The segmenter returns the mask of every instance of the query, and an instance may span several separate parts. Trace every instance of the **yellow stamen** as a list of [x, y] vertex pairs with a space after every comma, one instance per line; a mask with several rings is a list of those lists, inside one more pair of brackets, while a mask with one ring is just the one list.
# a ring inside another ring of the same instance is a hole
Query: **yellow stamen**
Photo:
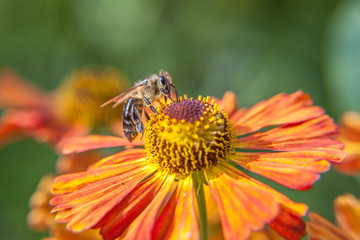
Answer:
[[210, 97], [203, 98], [200, 95], [197, 100], [189, 99], [185, 96], [178, 102], [172, 102], [165, 106], [159, 106], [157, 110], [158, 114], [152, 117], [148, 123], [145, 133], [145, 147], [147, 150], [147, 156], [150, 162], [159, 166], [164, 170], [182, 177], [189, 176], [192, 172], [201, 170], [218, 164], [220, 160], [226, 159], [232, 147], [236, 137], [232, 126], [227, 116]]

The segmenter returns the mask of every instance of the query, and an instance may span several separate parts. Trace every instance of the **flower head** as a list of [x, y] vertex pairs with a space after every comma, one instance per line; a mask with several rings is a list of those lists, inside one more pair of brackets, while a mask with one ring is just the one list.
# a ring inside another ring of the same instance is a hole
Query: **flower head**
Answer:
[[126, 89], [127, 83], [121, 73], [112, 69], [96, 70], [91, 70], [85, 69], [73, 73], [66, 78], [64, 82], [55, 93], [55, 114], [57, 114], [59, 118], [67, 123], [77, 124], [94, 127], [103, 126], [114, 120], [119, 119], [120, 113], [110, 108], [101, 109], [98, 107], [110, 97], [119, 93]]
[[164, 108], [161, 108], [159, 114], [152, 117], [147, 126], [145, 137], [145, 147], [147, 150], [147, 156], [150, 162], [158, 165], [167, 172], [185, 177], [191, 174], [216, 165], [220, 162], [227, 159], [231, 149], [234, 144], [236, 135], [227, 115], [219, 109], [219, 105], [215, 104], [215, 100], [210, 101], [210, 98], [203, 98], [200, 96], [198, 100], [188, 99], [180, 99], [180, 102], [171, 103]]
[[347, 157], [339, 164], [335, 164], [335, 169], [342, 173], [350, 175], [355, 175], [360, 173], [360, 114], [353, 112], [346, 112], [342, 117], [340, 128], [340, 132], [339, 139], [340, 140], [345, 143], [345, 147], [344, 151], [347, 153]]
[[[236, 99], [232, 93], [227, 93], [222, 100], [200, 97], [196, 99], [181, 98], [179, 102], [163, 103], [157, 107], [158, 114], [151, 116], [145, 131], [145, 149], [137, 148], [126, 150], [110, 156], [90, 166], [87, 171], [59, 176], [54, 181], [52, 192], [57, 196], [49, 202], [55, 206], [52, 212], [57, 212], [56, 221], [67, 222], [67, 228], [77, 232], [92, 228], [99, 228], [104, 239], [115, 239], [119, 237], [127, 239], [170, 239], [174, 237], [181, 239], [199, 239], [199, 225], [203, 224], [203, 213], [200, 207], [203, 189], [210, 191], [220, 218], [224, 239], [246, 239], [252, 231], [260, 230], [267, 224], [285, 238], [298, 239], [305, 234], [305, 223], [300, 218], [306, 214], [307, 206], [301, 203], [295, 203], [279, 192], [242, 172], [241, 167], [270, 179], [290, 188], [301, 190], [309, 189], [322, 173], [328, 170], [331, 162], [340, 162], [344, 156], [341, 143], [333, 138], [337, 132], [336, 126], [320, 107], [314, 106], [310, 97], [300, 91], [289, 95], [280, 94], [249, 109], [236, 109]], [[102, 147], [130, 145], [124, 138], [93, 135], [88, 137], [75, 139], [69, 142], [63, 150], [67, 153], [78, 152]], [[134, 141], [131, 145], [141, 144]]]
[[331, 223], [327, 220], [323, 218], [319, 215], [311, 212], [309, 215], [311, 221], [307, 222], [307, 231], [310, 236], [310, 239], [314, 240], [327, 239], [355, 240], [360, 239], [360, 200], [355, 198], [352, 194], [347, 194], [345, 195], [339, 196], [335, 199], [334, 203], [337, 226]]
[[126, 81], [122, 75], [116, 71], [111, 69], [97, 70], [90, 70], [84, 69], [75, 72], [53, 93], [48, 93], [35, 87], [24, 81], [14, 73], [8, 71], [0, 73], [0, 106], [5, 109], [4, 114], [0, 120], [0, 144], [4, 144], [15, 138], [26, 136], [31, 137], [39, 141], [49, 143], [55, 146], [69, 137], [85, 135], [93, 128], [103, 124], [111, 122], [121, 115], [117, 112], [109, 109], [100, 112], [99, 106], [104, 101], [114, 95], [126, 89]]

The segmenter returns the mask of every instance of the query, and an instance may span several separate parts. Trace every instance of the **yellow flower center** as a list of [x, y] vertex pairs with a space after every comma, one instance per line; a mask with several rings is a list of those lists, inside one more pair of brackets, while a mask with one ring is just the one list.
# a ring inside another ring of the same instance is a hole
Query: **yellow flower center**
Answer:
[[127, 88], [127, 80], [123, 77], [121, 73], [109, 68], [110, 69], [98, 70], [83, 70], [75, 72], [68, 77], [63, 84], [57, 91], [55, 97], [55, 106], [54, 111], [59, 117], [61, 119], [67, 123], [85, 125], [91, 127], [101, 126], [109, 123], [115, 119], [121, 119], [121, 115], [122, 107], [118, 108], [120, 110], [116, 111], [110, 107], [108, 108], [100, 108], [100, 105], [123, 91]]
[[158, 164], [160, 168], [180, 176], [187, 176], [194, 171], [199, 171], [218, 164], [220, 160], [225, 160], [232, 148], [232, 145], [235, 138], [234, 130], [228, 117], [210, 97], [204, 98], [200, 97], [196, 100], [190, 99], [186, 99], [180, 98], [180, 102], [175, 102], [158, 107], [158, 114], [152, 116], [146, 127], [145, 136], [145, 147], [147, 151], [147, 156], [151, 163]]

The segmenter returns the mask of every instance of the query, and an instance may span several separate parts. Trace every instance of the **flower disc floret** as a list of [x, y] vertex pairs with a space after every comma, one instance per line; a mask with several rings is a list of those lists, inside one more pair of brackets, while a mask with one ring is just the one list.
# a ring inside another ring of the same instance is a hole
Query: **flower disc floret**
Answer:
[[231, 123], [228, 117], [219, 107], [215, 102], [208, 97], [207, 98], [189, 99], [180, 97], [180, 101], [171, 103], [167, 105], [163, 105], [158, 108], [158, 114], [152, 117], [147, 126], [145, 133], [145, 147], [147, 150], [147, 157], [153, 163], [158, 164], [160, 168], [180, 176], [187, 176], [194, 171], [199, 171], [218, 164], [220, 160], [225, 160], [228, 156], [232, 148], [235, 137], [234, 131]]

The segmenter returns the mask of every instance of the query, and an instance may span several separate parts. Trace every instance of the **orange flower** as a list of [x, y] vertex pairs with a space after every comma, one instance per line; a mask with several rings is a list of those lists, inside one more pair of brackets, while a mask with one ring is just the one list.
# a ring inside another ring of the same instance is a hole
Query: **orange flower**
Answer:
[[339, 140], [345, 143], [345, 147], [344, 151], [346, 152], [347, 156], [342, 163], [334, 165], [336, 170], [342, 173], [351, 175], [355, 175], [360, 173], [360, 115], [355, 112], [346, 112], [343, 116], [341, 122], [340, 129], [340, 133]]
[[0, 106], [5, 109], [4, 114], [0, 120], [0, 145], [6, 144], [15, 138], [26, 136], [31, 137], [39, 141], [49, 143], [55, 146], [59, 144], [67, 138], [75, 136], [80, 136], [88, 134], [90, 129], [117, 119], [121, 114], [108, 108], [100, 111], [99, 107], [102, 102], [126, 89], [126, 80], [117, 72], [111, 69], [100, 70], [96, 71], [84, 69], [76, 72], [69, 76], [61, 87], [53, 93], [48, 93], [35, 87], [24, 81], [17, 75], [9, 71], [0, 73]]
[[[307, 205], [300, 203], [295, 203], [279, 192], [240, 171], [240, 167], [261, 175], [290, 188], [298, 190], [308, 190], [322, 173], [328, 170], [331, 162], [339, 162], [344, 158], [343, 144], [333, 138], [338, 130], [330, 117], [326, 116], [322, 108], [314, 106], [310, 96], [299, 91], [292, 94], [279, 94], [248, 109], [237, 109], [235, 96], [228, 92], [221, 101], [199, 96], [198, 100], [183, 98], [178, 102], [160, 104], [157, 108], [158, 114], [152, 115], [146, 127], [144, 149], [136, 148], [123, 151], [105, 158], [89, 167], [87, 171], [59, 176], [54, 181], [52, 192], [57, 196], [49, 202], [54, 205], [53, 212], [57, 212], [56, 220], [67, 224], [68, 229], [79, 232], [92, 228], [99, 228], [104, 239], [170, 239], [199, 239], [200, 234], [206, 237], [206, 216], [204, 190], [208, 187], [215, 202], [219, 213], [224, 239], [245, 239], [249, 237], [250, 232], [262, 229], [266, 223], [286, 239], [298, 239], [305, 234], [305, 224], [301, 218], [307, 211]], [[67, 153], [80, 152], [97, 148], [130, 145], [125, 139], [108, 136], [91, 135], [87, 137], [70, 140], [63, 151]], [[138, 142], [130, 144], [142, 144]]]
[[338, 226], [336, 226], [331, 223], [317, 214], [312, 212], [308, 214], [312, 222], [307, 222], [307, 231], [310, 236], [310, 239], [315, 240], [329, 239], [330, 240], [360, 240], [360, 201], [350, 194], [339, 196], [335, 199], [334, 203], [335, 207], [335, 215]]

